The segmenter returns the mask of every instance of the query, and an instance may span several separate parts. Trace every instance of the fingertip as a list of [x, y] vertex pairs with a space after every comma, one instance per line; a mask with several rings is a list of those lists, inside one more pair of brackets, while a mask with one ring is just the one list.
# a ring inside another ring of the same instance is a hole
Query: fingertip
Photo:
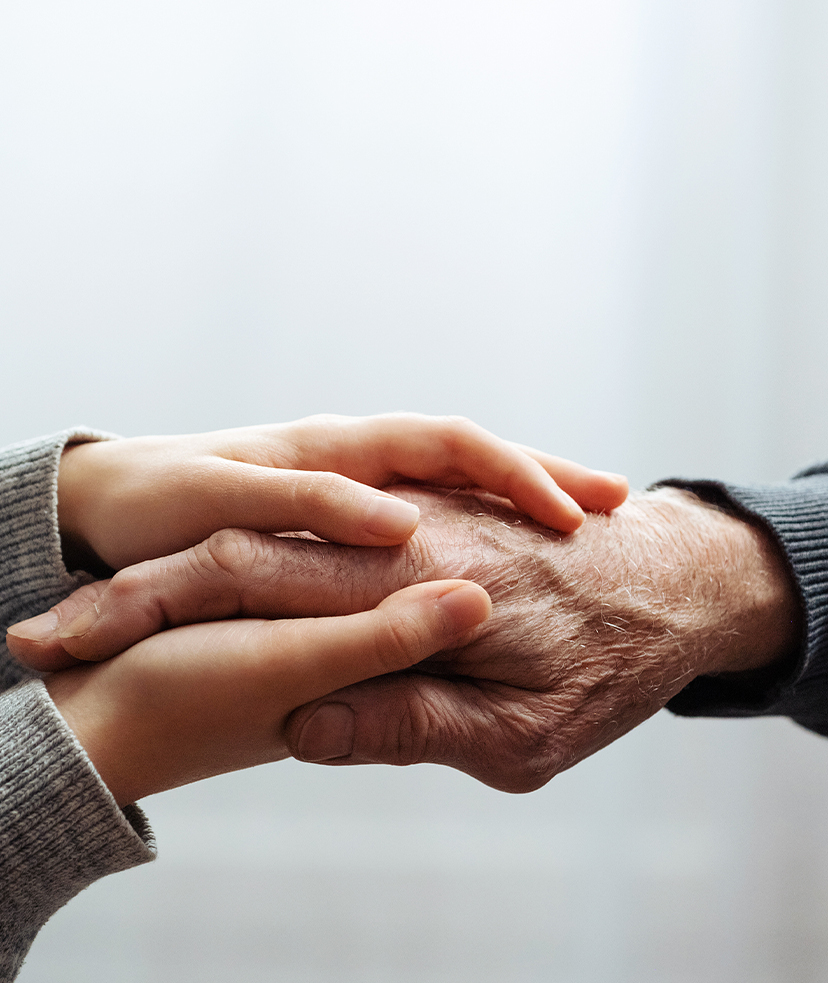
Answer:
[[466, 632], [488, 620], [492, 611], [492, 602], [487, 592], [477, 584], [466, 581], [450, 582], [448, 587], [436, 600], [436, 604], [445, 620], [450, 631], [459, 634]]
[[584, 523], [586, 516], [582, 507], [556, 484], [553, 504], [545, 518], [544, 524], [555, 531], [565, 534], [573, 533]]
[[567, 534], [573, 533], [583, 525], [586, 519], [586, 514], [583, 508], [573, 501], [573, 507], [570, 508], [565, 518], [562, 518], [557, 528], [562, 532]]
[[22, 661], [26, 654], [28, 640], [16, 632], [13, 628], [9, 628], [6, 633], [5, 642], [9, 653], [18, 661]]
[[47, 673], [73, 666], [77, 661], [64, 651], [57, 641], [52, 639], [42, 642], [37, 642], [21, 634], [17, 634], [10, 629], [6, 632], [6, 645], [9, 653], [17, 663], [35, 671]]
[[23, 640], [38, 643], [42, 643], [54, 637], [57, 631], [59, 620], [56, 609], [52, 609], [48, 611], [10, 626], [7, 631], [7, 638]]
[[614, 492], [614, 496], [612, 508], [617, 507], [625, 502], [629, 494], [629, 482], [626, 476], [612, 473], [604, 473], [611, 486], [611, 490]]
[[58, 616], [56, 611], [53, 609], [40, 615], [17, 623], [7, 629], [5, 641], [8, 651], [17, 662], [39, 672], [52, 672], [75, 664], [75, 660], [63, 649], [57, 636]]
[[96, 603], [82, 612], [76, 617], [65, 627], [58, 632], [58, 636], [62, 641], [66, 641], [74, 639], [79, 639], [86, 635], [99, 619], [100, 614], [98, 604]]
[[589, 507], [593, 511], [602, 511], [609, 512], [623, 504], [629, 495], [629, 483], [627, 478], [620, 474], [601, 471], [595, 471], [594, 476], [596, 484], [593, 490]]
[[420, 514], [418, 506], [389, 494], [374, 494], [365, 513], [364, 528], [367, 533], [389, 545], [399, 544], [410, 538], [418, 526]]
[[627, 478], [620, 474], [592, 469], [566, 462], [569, 472], [565, 473], [559, 464], [555, 477], [549, 480], [554, 482], [558, 493], [558, 507], [561, 513], [557, 521], [548, 522], [553, 528], [566, 533], [573, 532], [583, 524], [587, 512], [609, 512], [623, 503], [629, 494], [629, 486]]

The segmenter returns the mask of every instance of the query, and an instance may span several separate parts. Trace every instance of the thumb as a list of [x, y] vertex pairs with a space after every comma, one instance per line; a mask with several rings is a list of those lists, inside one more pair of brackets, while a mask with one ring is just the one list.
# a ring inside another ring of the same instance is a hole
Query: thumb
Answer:
[[[77, 660], [67, 653], [59, 636], [60, 628], [91, 612], [96, 612], [112, 580], [104, 580], [85, 585], [46, 612], [11, 626], [7, 629], [6, 644], [9, 651], [18, 662], [38, 671], [49, 672], [75, 665]], [[129, 638], [122, 648], [143, 636], [139, 635], [134, 638]], [[115, 648], [111, 654], [121, 649]]]
[[[54, 671], [76, 665], [78, 661], [101, 661], [158, 632], [175, 626], [240, 617], [275, 618], [339, 615], [374, 605], [400, 585], [399, 580], [381, 575], [384, 551], [352, 551], [307, 541], [270, 536], [243, 529], [222, 529], [197, 545], [173, 555], [145, 561], [120, 570], [111, 579], [86, 585], [42, 614], [10, 626], [6, 638], [8, 649], [19, 662], [39, 671]], [[372, 584], [372, 594], [361, 600], [363, 582]], [[346, 572], [350, 589], [342, 589]], [[342, 577], [331, 575], [342, 569]]]
[[291, 628], [297, 633], [297, 643], [306, 638], [308, 644], [298, 644], [303, 660], [313, 677], [311, 686], [292, 706], [311, 700], [359, 681], [406, 669], [436, 653], [468, 641], [470, 632], [491, 615], [491, 600], [484, 589], [470, 582], [457, 580], [430, 582], [409, 586], [387, 597], [374, 610], [346, 616], [275, 622], [271, 623], [283, 639]]
[[297, 760], [332, 765], [381, 763], [400, 766], [429, 762], [455, 768], [492, 787], [506, 792], [523, 793], [542, 787], [561, 767], [551, 736], [549, 710], [540, 694], [486, 681], [407, 673], [383, 677], [356, 684], [299, 708], [288, 718], [285, 730], [286, 747]]

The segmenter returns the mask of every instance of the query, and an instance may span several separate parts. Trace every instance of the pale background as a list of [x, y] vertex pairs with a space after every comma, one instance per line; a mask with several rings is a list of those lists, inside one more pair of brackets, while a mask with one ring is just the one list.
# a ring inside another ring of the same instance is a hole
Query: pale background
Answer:
[[[3, 334], [2, 439], [10, 441], [81, 422], [126, 434], [202, 430], [328, 412], [363, 413], [396, 409], [463, 413], [509, 437], [629, 474], [637, 485], [674, 473], [773, 481], [828, 452], [828, 331], [828, 7], [817, 0], [269, 0], [5, 0], [0, 8], [0, 314]], [[828, 743], [785, 722], [682, 722], [665, 713], [535, 795], [511, 798], [436, 768], [340, 770], [281, 764], [156, 797], [145, 804], [161, 842], [158, 863], [96, 884], [46, 926], [21, 976], [22, 983], [285, 981], [312, 983], [464, 981], [807, 983], [828, 975]]]

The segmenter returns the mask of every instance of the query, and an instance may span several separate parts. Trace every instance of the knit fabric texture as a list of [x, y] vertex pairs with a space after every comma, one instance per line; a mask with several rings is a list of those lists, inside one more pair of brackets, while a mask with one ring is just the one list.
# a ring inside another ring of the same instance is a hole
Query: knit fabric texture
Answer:
[[[154, 859], [155, 849], [152, 833], [142, 812], [134, 806], [121, 811], [95, 771], [89, 759], [49, 697], [41, 678], [13, 662], [3, 642], [0, 646], [0, 938], [0, 982], [13, 981], [37, 932], [56, 910], [98, 878]], [[44, 611], [90, 579], [85, 573], [70, 574], [63, 565], [56, 510], [58, 465], [64, 446], [69, 442], [93, 440], [105, 436], [85, 430], [72, 430], [44, 439], [17, 444], [0, 451], [0, 623], [4, 631], [10, 624]]]
[[805, 628], [799, 652], [778, 672], [765, 672], [733, 678], [725, 675], [698, 677], [668, 703], [668, 708], [682, 715], [729, 716], [784, 715], [821, 734], [828, 736], [828, 463], [803, 471], [790, 481], [779, 485], [743, 486], [713, 481], [695, 481], [675, 479], [659, 483], [690, 490], [709, 500], [717, 501], [727, 509], [765, 527], [776, 540], [787, 562], [799, 595], [805, 619]]

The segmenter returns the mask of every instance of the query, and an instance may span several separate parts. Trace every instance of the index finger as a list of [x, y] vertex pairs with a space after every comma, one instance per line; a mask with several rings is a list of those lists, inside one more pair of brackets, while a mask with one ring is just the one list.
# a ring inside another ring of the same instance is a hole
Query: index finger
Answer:
[[576, 492], [587, 490], [591, 471], [503, 440], [464, 417], [429, 417], [416, 414], [393, 414], [371, 418], [320, 417], [294, 423], [290, 437], [290, 467], [333, 471], [369, 485], [381, 487], [412, 480], [450, 487], [478, 487], [511, 500], [515, 506], [538, 522], [562, 532], [572, 532], [582, 524], [585, 514], [565, 485], [568, 481]]

